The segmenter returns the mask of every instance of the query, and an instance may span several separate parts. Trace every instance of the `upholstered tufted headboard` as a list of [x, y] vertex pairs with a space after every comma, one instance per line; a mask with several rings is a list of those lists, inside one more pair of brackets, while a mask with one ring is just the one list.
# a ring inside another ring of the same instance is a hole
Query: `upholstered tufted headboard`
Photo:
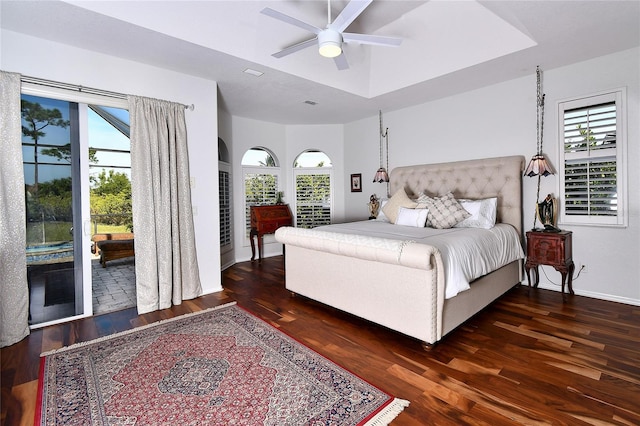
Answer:
[[443, 163], [398, 167], [391, 171], [390, 180], [390, 191], [392, 196], [399, 188], [404, 188], [410, 197], [417, 197], [422, 191], [431, 196], [442, 195], [450, 191], [458, 198], [481, 199], [481, 198], [498, 197], [497, 222], [508, 223], [512, 225], [523, 235], [522, 211], [522, 175], [526, 159], [522, 156], [508, 156], [492, 158]]

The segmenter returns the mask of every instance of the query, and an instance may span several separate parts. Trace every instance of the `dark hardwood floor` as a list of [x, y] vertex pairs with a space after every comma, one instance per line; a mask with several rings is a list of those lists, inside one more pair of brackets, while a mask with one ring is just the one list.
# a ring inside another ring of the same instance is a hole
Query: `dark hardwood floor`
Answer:
[[576, 296], [568, 297], [564, 303], [559, 292], [517, 287], [452, 333], [429, 352], [423, 350], [420, 342], [301, 297], [291, 297], [284, 287], [283, 258], [277, 257], [257, 262], [239, 263], [223, 273], [224, 292], [198, 298], [166, 310], [138, 316], [134, 308], [34, 331], [27, 339], [1, 350], [2, 376], [1, 420], [6, 425], [33, 424], [40, 352], [45, 351], [236, 300], [241, 305], [325, 356], [393, 395], [411, 401], [410, 406], [398, 416], [392, 425], [483, 425], [540, 424], [569, 425], [640, 425], [640, 307]]

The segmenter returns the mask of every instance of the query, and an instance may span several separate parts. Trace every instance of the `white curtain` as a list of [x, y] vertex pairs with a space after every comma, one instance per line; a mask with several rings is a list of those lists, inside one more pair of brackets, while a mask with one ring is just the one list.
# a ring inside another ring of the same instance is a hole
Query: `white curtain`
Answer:
[[132, 188], [133, 228], [135, 239], [137, 309], [140, 314], [166, 308], [174, 304], [180, 304], [183, 299], [190, 299], [200, 296], [202, 292], [196, 255], [194, 227], [191, 201], [186, 128], [184, 106], [180, 104], [135, 96], [129, 96]]
[[29, 334], [28, 318], [29, 312], [29, 293], [27, 279], [26, 252], [26, 224], [25, 191], [21, 139], [21, 83], [19, 74], [0, 71], [0, 347], [11, 345], [21, 340]]

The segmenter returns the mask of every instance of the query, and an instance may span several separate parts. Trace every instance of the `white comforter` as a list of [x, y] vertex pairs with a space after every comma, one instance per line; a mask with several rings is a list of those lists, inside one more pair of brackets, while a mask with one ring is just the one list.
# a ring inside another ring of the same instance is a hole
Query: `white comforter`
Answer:
[[435, 247], [440, 251], [445, 271], [445, 298], [450, 298], [465, 290], [469, 289], [472, 281], [518, 259], [524, 259], [524, 254], [517, 231], [509, 224], [498, 224], [491, 229], [465, 228], [438, 229], [413, 227], [393, 224], [380, 221], [369, 220], [365, 221], [330, 225], [314, 228], [314, 230], [349, 234], [356, 234], [405, 241], [409, 240]]

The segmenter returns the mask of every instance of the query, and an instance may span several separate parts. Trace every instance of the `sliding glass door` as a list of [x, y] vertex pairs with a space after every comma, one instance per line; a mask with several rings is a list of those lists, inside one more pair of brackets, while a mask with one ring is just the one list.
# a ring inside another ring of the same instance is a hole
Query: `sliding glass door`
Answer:
[[[57, 99], [29, 93], [22, 95], [22, 144], [25, 184], [27, 239], [27, 273], [30, 296], [30, 325], [39, 326], [62, 321], [70, 318], [93, 315], [98, 304], [100, 312], [135, 306], [135, 275], [131, 266], [133, 259], [127, 260], [127, 270], [131, 276], [123, 277], [118, 264], [108, 269], [99, 267], [97, 242], [106, 239], [133, 239], [131, 200], [129, 124], [128, 111], [112, 103], [108, 106], [74, 101]], [[133, 302], [130, 288], [122, 298], [110, 294], [100, 302], [98, 295], [114, 290], [111, 281], [117, 281], [118, 286], [116, 293], [121, 294], [124, 279], [133, 286]], [[93, 291], [92, 280], [102, 286], [99, 292]]]
[[22, 118], [22, 140], [25, 187], [27, 232], [26, 239], [27, 272], [30, 295], [30, 324], [35, 325], [84, 314], [85, 309], [83, 301], [82, 234], [79, 128], [78, 103], [33, 96], [23, 95], [21, 104]]

